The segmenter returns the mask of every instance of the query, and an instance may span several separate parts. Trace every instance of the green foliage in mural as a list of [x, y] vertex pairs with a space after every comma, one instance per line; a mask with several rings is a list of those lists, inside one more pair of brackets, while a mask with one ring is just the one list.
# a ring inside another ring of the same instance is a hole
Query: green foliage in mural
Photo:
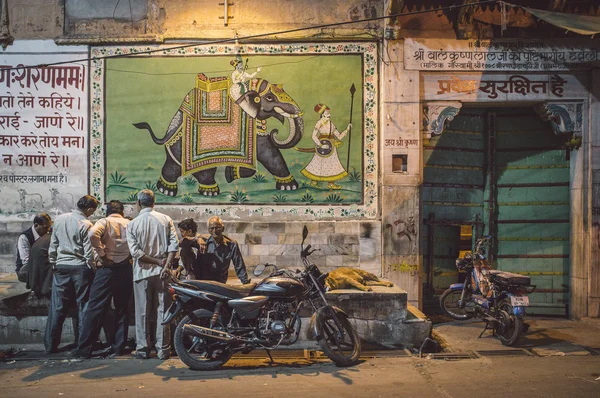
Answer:
[[357, 182], [361, 182], [362, 180], [362, 175], [361, 173], [357, 171], [355, 167], [352, 167], [352, 171], [349, 173], [349, 177], [350, 181]]
[[187, 204], [195, 202], [194, 201], [194, 199], [191, 194], [187, 193], [181, 197], [181, 202], [183, 203], [187, 203]]
[[230, 195], [230, 202], [237, 203], [242, 204], [240, 203], [245, 203], [249, 201], [249, 197], [248, 197], [247, 193], [242, 190], [237, 189], [232, 193]]
[[301, 197], [302, 202], [309, 204], [311, 204], [315, 202], [315, 200], [312, 194], [307, 190], [305, 194]]
[[197, 180], [195, 179], [191, 176], [187, 176], [183, 178], [183, 183], [187, 186], [194, 186], [197, 184]]
[[330, 193], [332, 194], [327, 195], [325, 199], [326, 202], [331, 203], [342, 203], [344, 200], [339, 194], [335, 193]]
[[264, 183], [267, 181], [265, 175], [262, 173], [256, 173], [252, 178], [254, 182], [259, 183]]
[[139, 191], [140, 190], [135, 190], [137, 191], [130, 191], [129, 194], [130, 195], [125, 198], [126, 203], [127, 202], [136, 202], [137, 200], [137, 195]]
[[125, 177], [123, 172], [121, 172], [115, 171], [114, 173], [110, 174], [109, 179], [109, 183], [112, 185], [125, 185], [127, 184], [127, 180]]
[[154, 191], [152, 192], [157, 192], [158, 190], [155, 182], [149, 180], [145, 182], [144, 188], [147, 189]]
[[276, 203], [282, 203], [287, 202], [287, 196], [279, 193], [274, 195], [273, 196], [273, 201]]

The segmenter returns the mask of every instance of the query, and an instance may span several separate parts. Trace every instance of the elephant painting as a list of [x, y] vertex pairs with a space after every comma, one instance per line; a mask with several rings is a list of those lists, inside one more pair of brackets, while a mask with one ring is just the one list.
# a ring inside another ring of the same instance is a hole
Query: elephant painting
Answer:
[[[196, 86], [185, 97], [171, 121], [163, 138], [157, 138], [149, 124], [145, 122], [135, 123], [136, 128], [148, 130], [154, 143], [165, 146], [166, 159], [156, 186], [159, 191], [168, 196], [176, 196], [178, 191], [177, 181], [179, 177], [192, 174], [198, 183], [198, 193], [207, 196], [217, 196], [221, 191], [215, 179], [216, 168], [224, 165], [227, 182], [250, 177], [256, 173], [256, 160], [275, 178], [275, 187], [279, 190], [297, 190], [298, 184], [290, 172], [280, 150], [294, 147], [302, 138], [304, 127], [301, 109], [283, 89], [282, 85], [270, 83], [266, 80], [257, 78], [248, 81], [248, 90], [236, 101], [230, 96], [231, 80], [228, 76], [209, 78], [201, 73], [196, 76]], [[267, 120], [272, 116], [283, 124], [287, 118], [290, 130], [284, 139], [277, 139], [278, 129], [267, 130]]]

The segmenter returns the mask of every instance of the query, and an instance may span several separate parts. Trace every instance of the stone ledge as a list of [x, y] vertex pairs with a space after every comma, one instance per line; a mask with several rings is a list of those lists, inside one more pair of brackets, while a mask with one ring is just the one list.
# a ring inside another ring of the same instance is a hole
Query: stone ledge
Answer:
[[343, 289], [327, 292], [326, 297], [328, 301], [331, 305], [337, 306], [346, 312], [350, 318], [378, 321], [392, 322], [403, 321], [407, 319], [407, 292], [396, 286], [390, 287], [376, 286], [372, 286], [373, 291], [369, 292], [360, 291], [355, 289]]

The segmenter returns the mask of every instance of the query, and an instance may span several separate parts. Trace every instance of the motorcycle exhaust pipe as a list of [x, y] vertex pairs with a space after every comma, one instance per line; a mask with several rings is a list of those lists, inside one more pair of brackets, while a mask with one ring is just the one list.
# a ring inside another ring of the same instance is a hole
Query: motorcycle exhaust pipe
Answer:
[[187, 324], [183, 326], [183, 334], [188, 336], [201, 337], [208, 337], [217, 339], [225, 341], [231, 343], [239, 341], [236, 337], [226, 332], [220, 331], [191, 324]]

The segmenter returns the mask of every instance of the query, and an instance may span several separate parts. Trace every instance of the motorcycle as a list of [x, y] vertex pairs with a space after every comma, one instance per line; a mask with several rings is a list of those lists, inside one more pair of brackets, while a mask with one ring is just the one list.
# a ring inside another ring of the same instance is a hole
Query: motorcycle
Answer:
[[440, 298], [440, 305], [444, 313], [455, 320], [466, 320], [475, 316], [483, 319], [486, 323], [485, 327], [479, 336], [480, 338], [489, 328], [499, 338], [503, 345], [514, 346], [530, 326], [524, 322], [525, 309], [529, 304], [529, 299], [527, 295], [532, 293], [537, 286], [530, 284], [530, 278], [522, 275], [490, 269], [486, 261], [484, 244], [492, 239], [490, 235], [477, 240], [473, 252], [466, 252], [463, 258], [456, 259], [456, 266], [459, 272], [464, 272], [466, 276], [464, 283], [452, 284], [443, 294]]
[[163, 325], [183, 316], [176, 326], [174, 337], [174, 347], [179, 358], [192, 370], [211, 370], [222, 366], [236, 353], [246, 354], [257, 348], [266, 349], [272, 361], [270, 350], [293, 344], [297, 341], [301, 328], [300, 310], [307, 307], [313, 311], [313, 333], [322, 351], [338, 366], [350, 366], [358, 363], [361, 349], [359, 336], [342, 310], [327, 303], [324, 282], [326, 275], [307, 259], [315, 250], [310, 245], [303, 247], [308, 234], [308, 228], [304, 226], [300, 255], [305, 269], [293, 271], [278, 268], [272, 264], [259, 264], [254, 271], [254, 276], [260, 276], [268, 266], [273, 268], [271, 274], [260, 282], [240, 286], [228, 285], [217, 282], [199, 280], [187, 281], [171, 280], [168, 289], [174, 300], [164, 316]]

